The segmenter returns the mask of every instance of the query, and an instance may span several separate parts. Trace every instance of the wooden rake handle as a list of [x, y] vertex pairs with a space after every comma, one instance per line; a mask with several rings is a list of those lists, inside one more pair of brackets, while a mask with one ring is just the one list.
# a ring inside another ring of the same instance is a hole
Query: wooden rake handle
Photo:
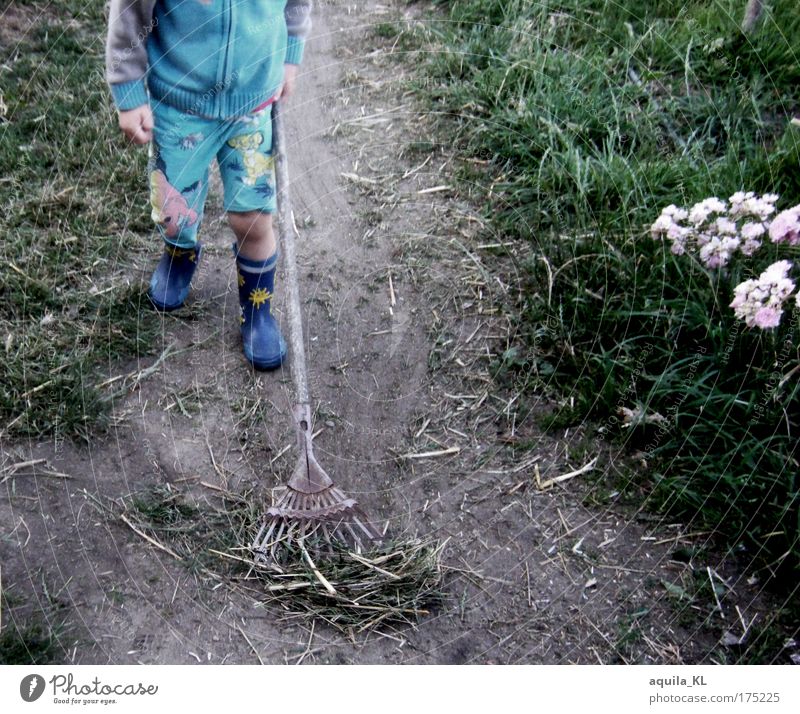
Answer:
[[297, 421], [302, 419], [301, 412], [306, 418], [310, 417], [310, 400], [305, 352], [295, 244], [296, 227], [294, 223], [289, 192], [289, 178], [283, 115], [282, 101], [278, 100], [272, 106], [273, 156], [275, 165], [277, 204], [277, 228], [278, 244], [283, 254], [286, 287], [288, 292], [289, 342], [291, 374], [293, 383], [295, 408], [294, 413], [296, 424], [307, 433], [310, 441], [311, 427], [310, 418], [304, 429]]

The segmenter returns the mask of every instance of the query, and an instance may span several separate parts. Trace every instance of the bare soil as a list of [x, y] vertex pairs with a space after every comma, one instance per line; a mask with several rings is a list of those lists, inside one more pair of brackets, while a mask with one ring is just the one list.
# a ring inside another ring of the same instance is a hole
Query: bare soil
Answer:
[[[111, 367], [107, 377], [158, 367], [114, 405], [115, 428], [86, 445], [61, 439], [2, 443], [3, 464], [39, 459], [68, 478], [21, 475], [6, 480], [0, 495], [2, 584], [8, 603], [4, 623], [38, 617], [57, 627], [61, 661], [79, 663], [400, 663], [668, 663], [717, 661], [718, 641], [697, 617], [702, 608], [677, 596], [663, 583], [687, 583], [706, 567], [674, 557], [680, 547], [706, 549], [707, 562], [729, 585], [721, 604], [740, 635], [736, 603], [747, 623], [763, 606], [757, 588], [729, 557], [715, 556], [703, 537], [617, 502], [614, 459], [589, 427], [544, 435], [535, 421], [551, 407], [543, 396], [508, 393], [496, 386], [488, 370], [513, 337], [505, 308], [521, 288], [514, 257], [492, 258], [477, 237], [482, 222], [452, 188], [458, 157], [444, 144], [427, 153], [412, 152], [408, 142], [432, 139], [410, 93], [404, 93], [390, 43], [376, 39], [369, 26], [410, 10], [405, 4], [348, 3], [316, 2], [314, 34], [287, 115], [293, 206], [301, 234], [299, 257], [312, 394], [316, 401], [316, 454], [330, 474], [397, 538], [421, 535], [449, 539], [444, 552], [446, 605], [411, 627], [347, 637], [329, 627], [261, 606], [235, 588], [194, 573], [94, 506], [94, 498], [115, 499], [157, 484], [172, 484], [200, 503], [219, 507], [218, 494], [200, 481], [235, 491], [254, 488], [267, 499], [291, 461], [289, 371], [254, 375], [241, 354], [230, 232], [221, 213], [219, 185], [209, 200], [202, 239], [208, 247], [189, 302], [178, 314], [163, 317], [162, 362], [151, 357]], [[595, 460], [594, 469], [540, 490], [536, 481], [562, 476]], [[154, 237], [152, 260], [141, 266], [140, 279], [147, 282], [158, 250]], [[283, 311], [280, 281], [277, 308]]]

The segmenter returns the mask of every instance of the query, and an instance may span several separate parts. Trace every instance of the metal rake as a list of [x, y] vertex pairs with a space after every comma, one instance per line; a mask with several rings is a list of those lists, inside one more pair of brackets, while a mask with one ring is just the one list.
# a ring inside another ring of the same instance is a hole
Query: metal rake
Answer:
[[294, 547], [307, 555], [308, 549], [331, 552], [343, 548], [361, 552], [369, 543], [380, 544], [381, 537], [358, 506], [357, 502], [337, 487], [315, 458], [312, 445], [313, 438], [311, 413], [295, 247], [296, 228], [291, 211], [289, 184], [281, 101], [272, 106], [273, 146], [278, 202], [277, 212], [279, 237], [285, 263], [286, 285], [288, 293], [289, 357], [294, 394], [293, 423], [297, 437], [298, 457], [291, 477], [286, 484], [284, 492], [266, 511], [262, 525], [251, 547], [257, 564], [264, 565], [271, 561], [280, 562]]

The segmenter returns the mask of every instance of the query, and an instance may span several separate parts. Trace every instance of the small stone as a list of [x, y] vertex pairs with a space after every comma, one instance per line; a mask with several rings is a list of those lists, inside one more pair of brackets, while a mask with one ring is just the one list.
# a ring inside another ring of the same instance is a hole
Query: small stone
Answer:
[[729, 631], [725, 630], [721, 639], [720, 642], [723, 646], [730, 647], [736, 647], [742, 644], [739, 637], [738, 637]]

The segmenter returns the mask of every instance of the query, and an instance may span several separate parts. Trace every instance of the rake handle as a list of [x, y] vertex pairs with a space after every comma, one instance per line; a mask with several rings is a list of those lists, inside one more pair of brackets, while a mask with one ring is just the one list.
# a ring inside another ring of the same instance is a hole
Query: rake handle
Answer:
[[[304, 340], [295, 245], [295, 227], [290, 203], [288, 164], [286, 153], [282, 101], [278, 100], [272, 106], [273, 151], [276, 179], [278, 240], [283, 256], [285, 272], [285, 279], [288, 295], [289, 340], [291, 372], [294, 390], [295, 409], [293, 410], [297, 427], [311, 434], [310, 414], [310, 402]], [[310, 419], [304, 429], [301, 423], [305, 417]]]

